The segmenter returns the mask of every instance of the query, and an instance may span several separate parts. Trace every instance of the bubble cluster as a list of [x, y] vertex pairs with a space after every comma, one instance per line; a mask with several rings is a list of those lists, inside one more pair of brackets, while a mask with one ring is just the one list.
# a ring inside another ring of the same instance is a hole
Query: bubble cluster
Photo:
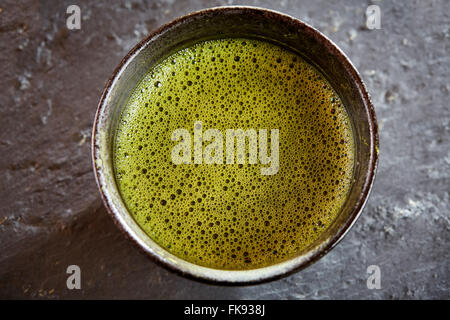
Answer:
[[[295, 53], [268, 42], [246, 39], [223, 39], [202, 42], [173, 54], [155, 66], [133, 91], [121, 116], [114, 147], [116, 179], [124, 202], [136, 221], [152, 239], [172, 253], [195, 264], [220, 269], [250, 269], [266, 266], [291, 258], [317, 239], [335, 219], [347, 196], [353, 173], [354, 144], [350, 121], [341, 100], [319, 72]], [[276, 175], [260, 175], [261, 164], [188, 164], [174, 165], [171, 161], [171, 151], [176, 143], [171, 140], [172, 131], [184, 127], [193, 135], [194, 121], [202, 121], [204, 129], [214, 128], [223, 131], [234, 128], [251, 129], [280, 129], [280, 169]]]

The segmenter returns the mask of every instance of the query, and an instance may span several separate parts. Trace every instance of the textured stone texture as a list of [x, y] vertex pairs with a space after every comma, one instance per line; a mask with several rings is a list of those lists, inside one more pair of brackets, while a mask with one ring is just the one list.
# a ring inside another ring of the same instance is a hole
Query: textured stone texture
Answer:
[[[450, 146], [449, 74], [450, 58], [450, 1], [378, 1], [382, 14], [382, 30], [366, 30], [364, 12], [370, 3], [362, 1], [250, 1], [246, 2], [222, 1], [175, 0], [98, 2], [93, 0], [80, 2], [83, 27], [78, 31], [68, 31], [65, 24], [67, 6], [79, 1], [21, 1], [5, 0], [0, 3], [0, 251], [0, 298], [155, 298], [324, 299], [397, 298], [402, 299], [449, 298], [450, 226], [449, 220]], [[290, 277], [263, 285], [243, 287], [224, 287], [207, 285], [179, 277], [154, 264], [122, 236], [103, 207], [95, 183], [90, 161], [90, 132], [98, 100], [107, 79], [127, 51], [151, 30], [176, 17], [197, 9], [226, 4], [244, 4], [275, 9], [297, 17], [322, 31], [341, 47], [361, 73], [371, 93], [379, 120], [381, 145], [380, 164], [374, 189], [363, 214], [349, 234], [335, 249], [314, 265]], [[72, 264], [80, 265], [82, 272], [82, 289], [70, 291], [66, 287], [66, 267]], [[368, 290], [366, 268], [373, 263], [381, 267], [381, 290]]]

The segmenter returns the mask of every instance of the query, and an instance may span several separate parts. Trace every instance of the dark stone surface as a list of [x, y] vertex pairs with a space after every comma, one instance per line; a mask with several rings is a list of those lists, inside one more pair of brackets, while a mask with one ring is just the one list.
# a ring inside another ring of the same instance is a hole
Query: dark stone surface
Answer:
[[[224, 287], [207, 285], [179, 277], [154, 264], [122, 236], [103, 207], [95, 183], [90, 161], [90, 132], [98, 100], [107, 79], [126, 52], [151, 30], [176, 17], [197, 9], [226, 4], [244, 4], [233, 1], [117, 1], [112, 2], [80, 1], [82, 17], [81, 31], [68, 31], [65, 23], [67, 6], [77, 1], [23, 1], [3, 0], [0, 7], [0, 298], [226, 298], [261, 299], [337, 298], [342, 299], [379, 298], [422, 299], [449, 298], [450, 227], [449, 219], [450, 155], [449, 69], [450, 63], [450, 1], [376, 1], [382, 10], [381, 29], [370, 31], [366, 28], [364, 12], [370, 3], [362, 1], [249, 1], [245, 4], [276, 9], [299, 18], [321, 30], [341, 47], [361, 73], [371, 93], [379, 120], [381, 145], [380, 164], [375, 186], [363, 215], [345, 239], [330, 253], [314, 265], [290, 277], [266, 284], [246, 287]], [[82, 290], [66, 289], [66, 267], [72, 264], [80, 265], [82, 272]], [[381, 268], [381, 290], [368, 290], [366, 268], [373, 263]]]

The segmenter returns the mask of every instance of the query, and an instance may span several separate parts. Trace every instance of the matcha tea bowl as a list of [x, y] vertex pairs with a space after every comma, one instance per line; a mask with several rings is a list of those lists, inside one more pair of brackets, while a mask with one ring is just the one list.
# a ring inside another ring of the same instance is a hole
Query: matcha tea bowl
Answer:
[[346, 234], [362, 212], [374, 180], [378, 158], [378, 138], [376, 118], [368, 92], [356, 69], [341, 50], [317, 30], [290, 16], [267, 9], [235, 6], [211, 8], [180, 17], [156, 30], [138, 44], [126, 55], [109, 80], [99, 103], [92, 134], [92, 154], [95, 176], [104, 204], [119, 229], [147, 255], [169, 269], [201, 281], [226, 284], [249, 284], [278, 279], [308, 266], [331, 250]]

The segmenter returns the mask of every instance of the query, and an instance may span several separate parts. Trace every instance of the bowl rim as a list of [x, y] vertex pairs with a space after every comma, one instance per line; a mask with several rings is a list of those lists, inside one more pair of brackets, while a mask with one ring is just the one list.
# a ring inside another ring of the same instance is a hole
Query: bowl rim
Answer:
[[[299, 19], [277, 11], [260, 7], [236, 5], [237, 6], [221, 6], [208, 8], [192, 12], [174, 19], [151, 32], [128, 52], [116, 68], [107, 82], [98, 105], [93, 126], [91, 140], [91, 158], [97, 185], [108, 213], [112, 218], [114, 222], [126, 237], [130, 240], [145, 254], [161, 265], [172, 271], [191, 279], [213, 284], [232, 285], [244, 285], [257, 284], [279, 279], [301, 270], [314, 263], [336, 246], [352, 227], [360, 215], [367, 201], [373, 185], [378, 163], [379, 141], [377, 120], [371, 98], [359, 73], [345, 53], [331, 40], [319, 31]], [[176, 260], [180, 260], [185, 263], [179, 264], [158, 255], [145, 244], [125, 223], [112, 203], [105, 186], [101, 178], [102, 166], [98, 166], [99, 152], [96, 147], [99, 136], [99, 119], [108, 107], [107, 98], [117, 79], [136, 55], [153, 39], [172, 27], [185, 22], [193, 18], [212, 13], [229, 13], [234, 11], [240, 13], [245, 12], [266, 13], [293, 24], [311, 35], [323, 45], [328, 47], [336, 58], [352, 76], [354, 84], [358, 89], [368, 114], [370, 142], [370, 150], [368, 172], [362, 191], [352, 211], [346, 221], [342, 224], [337, 232], [320, 243], [304, 254], [270, 266], [246, 270], [220, 270], [196, 265], [171, 254]]]

